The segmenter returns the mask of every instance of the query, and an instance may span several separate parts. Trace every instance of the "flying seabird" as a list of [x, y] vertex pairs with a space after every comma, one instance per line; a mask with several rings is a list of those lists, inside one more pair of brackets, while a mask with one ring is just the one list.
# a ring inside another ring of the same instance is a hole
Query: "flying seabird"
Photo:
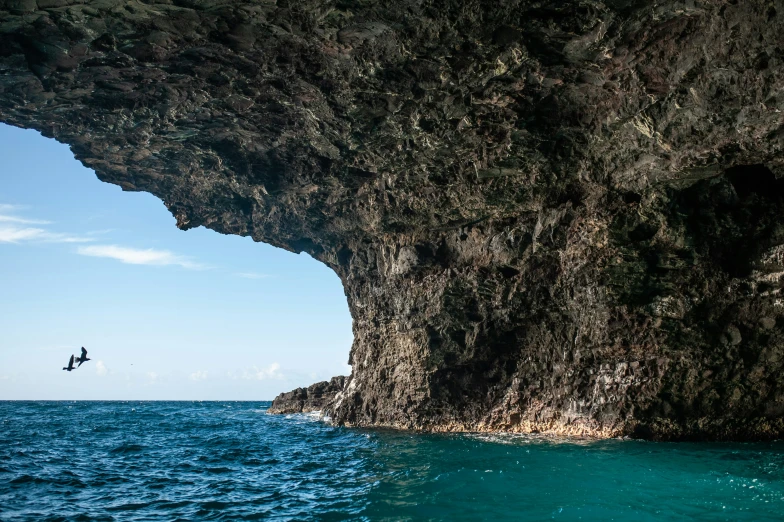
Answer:
[[67, 367], [63, 367], [62, 369], [70, 372], [71, 371], [75, 368], [73, 367], [74, 361], [74, 355], [72, 354], [71, 356]]
[[77, 360], [79, 364], [78, 364], [77, 368], [81, 366], [81, 364], [92, 359], [87, 358], [87, 351], [83, 346], [81, 349], [81, 356]]

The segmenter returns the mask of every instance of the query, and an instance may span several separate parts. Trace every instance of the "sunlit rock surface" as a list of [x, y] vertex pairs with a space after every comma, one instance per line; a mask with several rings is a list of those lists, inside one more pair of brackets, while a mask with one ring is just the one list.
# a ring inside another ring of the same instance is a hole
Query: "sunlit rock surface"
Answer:
[[424, 1], [0, 0], [0, 120], [61, 140], [104, 181], [161, 197], [183, 230], [201, 225], [314, 256], [335, 270], [343, 282], [354, 324], [350, 376], [325, 409], [338, 424], [437, 430], [507, 430], [607, 436], [628, 434], [653, 438], [770, 438], [784, 435], [784, 298], [781, 293], [784, 264], [784, 127], [784, 2], [696, 0]]
[[290, 392], [280, 394], [273, 402], [267, 412], [279, 414], [290, 413], [324, 412], [337, 393], [341, 391], [345, 384], [345, 377], [342, 376], [338, 377], [334, 377], [329, 381], [325, 381], [314, 384], [306, 388], [298, 388]]

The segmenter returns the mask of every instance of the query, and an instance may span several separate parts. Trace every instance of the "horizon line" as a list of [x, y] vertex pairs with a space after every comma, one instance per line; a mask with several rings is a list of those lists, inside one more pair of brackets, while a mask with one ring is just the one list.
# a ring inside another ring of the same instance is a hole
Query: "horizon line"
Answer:
[[274, 399], [0, 399], [0, 402], [273, 402]]

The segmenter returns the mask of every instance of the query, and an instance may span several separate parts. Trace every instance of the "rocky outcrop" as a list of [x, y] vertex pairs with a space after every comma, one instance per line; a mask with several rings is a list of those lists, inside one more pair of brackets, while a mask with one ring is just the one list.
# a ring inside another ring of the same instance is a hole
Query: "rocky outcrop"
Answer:
[[342, 376], [334, 377], [329, 381], [323, 381], [312, 385], [306, 388], [298, 388], [292, 391], [278, 395], [266, 412], [274, 414], [305, 413], [311, 412], [324, 411], [327, 406], [344, 387], [346, 378]]
[[780, 0], [712, 0], [414, 1], [62, 0], [0, 0], [0, 119], [70, 144], [75, 155], [105, 181], [158, 195], [184, 229], [201, 226], [309, 254], [331, 267], [343, 282], [353, 320], [352, 373], [327, 410], [340, 424], [435, 430], [511, 430], [606, 436], [628, 434], [656, 438], [766, 438], [784, 435], [783, 207], [784, 5]]

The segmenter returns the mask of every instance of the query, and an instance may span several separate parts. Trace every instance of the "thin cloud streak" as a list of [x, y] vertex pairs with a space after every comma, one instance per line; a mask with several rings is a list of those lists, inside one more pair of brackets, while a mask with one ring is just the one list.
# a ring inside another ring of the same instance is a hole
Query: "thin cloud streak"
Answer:
[[22, 224], [35, 224], [42, 225], [51, 224], [51, 221], [22, 218], [19, 217], [0, 214], [0, 222], [6, 222]]
[[93, 246], [79, 247], [77, 253], [84, 256], [110, 258], [128, 264], [160, 266], [176, 265], [188, 269], [197, 270], [210, 268], [205, 265], [194, 262], [189, 259], [166, 250], [144, 249], [139, 249], [124, 247], [116, 245], [95, 245]]
[[10, 225], [12, 226], [0, 226], [0, 242], [9, 243], [34, 242], [69, 243], [81, 243], [94, 241], [94, 239], [72, 235], [51, 232], [41, 228], [29, 227], [21, 227]]
[[34, 219], [12, 215], [24, 207], [18, 205], [4, 204], [0, 204], [0, 243], [42, 242], [59, 243], [77, 243], [94, 241], [93, 239], [78, 235], [53, 232], [45, 228], [25, 226], [23, 225], [50, 225], [52, 222], [46, 220]]
[[[96, 241], [95, 236], [107, 233], [112, 229], [92, 231], [84, 235], [74, 235], [52, 232], [42, 227], [20, 226], [35, 224], [49, 224], [47, 221], [24, 218], [11, 215], [22, 207], [16, 205], [6, 204], [0, 204], [0, 243], [10, 243], [14, 244], [35, 242], [42, 243], [87, 243]], [[85, 256], [109, 258], [128, 264], [164, 266], [174, 265], [193, 270], [202, 270], [210, 267], [193, 261], [187, 257], [178, 255], [166, 250], [146, 249], [137, 249], [115, 245], [94, 245], [77, 248], [77, 253]]]
[[5, 227], [0, 227], [0, 242], [17, 243], [21, 241], [33, 239], [34, 238], [45, 232], [43, 229], [33, 228]]

